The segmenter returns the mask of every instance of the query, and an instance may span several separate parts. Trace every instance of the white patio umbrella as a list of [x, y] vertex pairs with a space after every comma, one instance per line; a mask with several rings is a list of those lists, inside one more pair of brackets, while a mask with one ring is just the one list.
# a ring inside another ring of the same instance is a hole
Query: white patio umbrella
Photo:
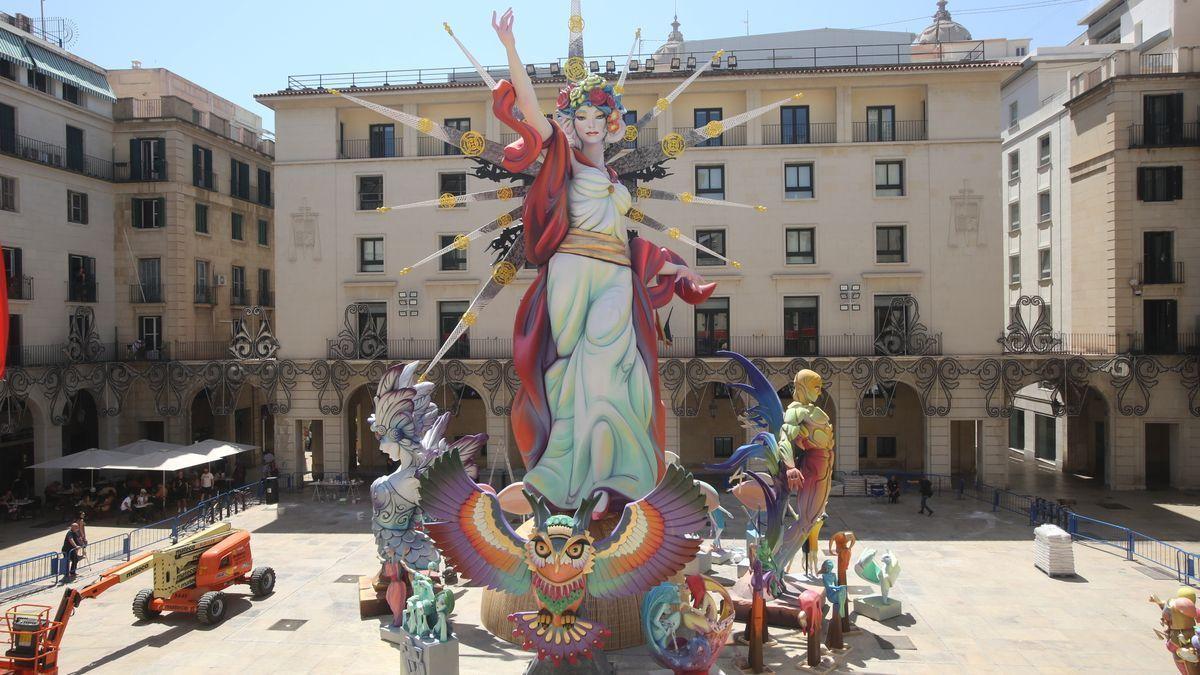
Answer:
[[78, 469], [91, 471], [91, 483], [94, 487], [94, 480], [95, 470], [110, 468], [110, 465], [130, 461], [133, 456], [120, 452], [93, 448], [63, 456], [32, 465], [28, 468], [41, 469]]
[[134, 455], [146, 455], [166, 450], [176, 450], [185, 447], [181, 445], [145, 439], [139, 439], [139, 440], [119, 446], [113, 451]]
[[258, 446], [211, 439], [206, 439], [181, 448], [185, 451], [210, 457], [212, 461], [256, 449]]
[[[172, 472], [207, 463], [212, 460], [206, 455], [189, 452], [178, 446], [174, 449], [167, 449], [138, 456], [132, 456], [120, 465], [106, 467], [114, 469], [153, 471], [162, 471], [162, 480], [165, 485], [167, 472]], [[166, 505], [164, 500], [163, 509]]]

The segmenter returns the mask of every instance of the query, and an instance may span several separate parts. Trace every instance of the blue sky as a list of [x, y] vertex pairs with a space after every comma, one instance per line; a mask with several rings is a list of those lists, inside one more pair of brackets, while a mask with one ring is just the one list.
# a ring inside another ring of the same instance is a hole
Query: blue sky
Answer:
[[[162, 0], [47, 0], [46, 17], [70, 17], [79, 31], [72, 51], [106, 68], [127, 67], [134, 58], [147, 67], [165, 67], [263, 116], [266, 128], [273, 128], [271, 111], [255, 102], [252, 95], [285, 88], [288, 75], [315, 73], [469, 65], [440, 26], [446, 20], [483, 64], [501, 64], [504, 55], [490, 28], [491, 8], [505, 9], [509, 4], [464, 0], [445, 2], [346, 0], [336, 3], [301, 0], [202, 1]], [[934, 0], [839, 0], [831, 2], [804, 0], [677, 0], [583, 0], [587, 53], [625, 54], [635, 28], [641, 26], [647, 52], [664, 41], [676, 5], [685, 38], [700, 39], [745, 34], [746, 11], [753, 34], [825, 27], [920, 31], [936, 8]], [[1076, 21], [1099, 0], [950, 0], [949, 11], [977, 37], [1030, 37], [1034, 46], [1063, 44], [1082, 32]], [[566, 53], [567, 0], [513, 0], [519, 51], [526, 61], [547, 62]], [[12, 0], [2, 7], [7, 12], [39, 16], [37, 0]], [[1011, 6], [1003, 11], [974, 14], [970, 11]]]

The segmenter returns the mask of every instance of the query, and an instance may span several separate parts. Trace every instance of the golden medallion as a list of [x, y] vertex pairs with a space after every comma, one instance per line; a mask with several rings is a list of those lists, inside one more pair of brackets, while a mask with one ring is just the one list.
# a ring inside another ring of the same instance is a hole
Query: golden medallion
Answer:
[[723, 133], [724, 129], [723, 123], [719, 120], [712, 120], [703, 127], [703, 133], [709, 138], [714, 138], [721, 135]]
[[438, 199], [438, 208], [445, 209], [454, 208], [457, 203], [457, 199], [455, 195], [447, 192], [440, 195]]
[[661, 98], [656, 101], [655, 105], [655, 109], [660, 113], [666, 110], [670, 106], [670, 101], [665, 98]]
[[399, 275], [402, 276], [406, 275], [412, 272], [413, 267], [404, 267], [399, 271]]
[[433, 127], [433, 123], [430, 119], [426, 118], [420, 118], [417, 123], [417, 130], [421, 132], [427, 134], [431, 131]]
[[676, 227], [671, 227], [673, 228], [668, 229], [667, 233], [670, 238], [675, 239], [679, 239], [681, 235], [680, 229]]
[[647, 187], [641, 186], [636, 189], [636, 194], [638, 198], [649, 198], [651, 195], [651, 189]]
[[566, 76], [570, 81], [577, 82], [581, 81], [587, 77], [588, 73], [583, 57], [571, 57], [566, 62], [564, 70]]
[[631, 220], [638, 223], [642, 222], [644, 218], [644, 214], [639, 210], [632, 207], [627, 214], [627, 217]]
[[452, 245], [456, 250], [463, 251], [469, 247], [470, 239], [466, 235], [460, 234], [455, 236]]
[[568, 28], [571, 33], [581, 33], [584, 29], [584, 21], [581, 15], [573, 15], [569, 17], [568, 24]]
[[482, 154], [486, 146], [486, 142], [482, 134], [477, 131], [467, 131], [460, 136], [459, 146], [464, 155], [470, 157], [476, 157]]
[[513, 222], [513, 218], [510, 214], [506, 213], [500, 216], [497, 220], [498, 223], [501, 228], [506, 228]]
[[467, 311], [461, 316], [460, 321], [461, 324], [469, 328], [475, 324], [477, 319], [477, 314], [472, 311]]
[[686, 149], [686, 142], [682, 135], [678, 133], [672, 133], [664, 137], [660, 143], [662, 152], [669, 158], [675, 158], [683, 154]]
[[502, 201], [506, 201], [513, 197], [513, 192], [512, 188], [507, 186], [500, 188], [497, 192], [497, 198]]
[[628, 125], [624, 133], [624, 140], [631, 142], [637, 140], [639, 133], [638, 127], [634, 125]]
[[754, 209], [759, 212], [763, 212], [767, 211], [767, 207], [763, 205], [755, 205]]
[[502, 261], [493, 268], [492, 275], [492, 280], [501, 285], [507, 285], [514, 279], [517, 273], [516, 267], [513, 263], [506, 261]]
[[689, 192], [683, 192], [678, 195], [679, 201], [685, 203], [693, 203], [694, 196]]

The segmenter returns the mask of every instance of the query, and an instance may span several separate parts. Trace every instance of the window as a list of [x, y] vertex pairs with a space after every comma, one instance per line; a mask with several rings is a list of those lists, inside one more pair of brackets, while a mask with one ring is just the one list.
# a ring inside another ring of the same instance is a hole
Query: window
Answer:
[[258, 292], [259, 294], [257, 303], [261, 306], [268, 307], [273, 306], [271, 278], [271, 269], [258, 268]]
[[696, 195], [708, 198], [721, 200], [725, 199], [724, 165], [714, 165], [712, 166], [696, 166], [695, 173]]
[[72, 170], [82, 172], [85, 166], [84, 141], [85, 135], [82, 129], [68, 125], [67, 124], [65, 129], [66, 143], [66, 168]]
[[165, 138], [132, 138], [130, 142], [128, 173], [128, 178], [133, 181], [158, 181], [167, 179], [166, 161]]
[[49, 93], [49, 81], [45, 74], [32, 69], [28, 70], [28, 85], [33, 88], [45, 93]]
[[810, 199], [814, 197], [814, 189], [813, 178], [814, 168], [812, 163], [797, 163], [795, 164], [785, 164], [784, 168], [785, 186], [785, 199]]
[[[723, 112], [721, 108], [696, 108], [694, 111], [694, 127], [698, 128], [707, 124], [712, 121], [719, 121], [723, 119]], [[701, 147], [706, 146], [722, 146], [722, 136], [719, 135], [702, 142], [696, 145]]]
[[1056, 418], [1035, 414], [1035, 458], [1052, 462], [1056, 460]]
[[1038, 148], [1039, 166], [1047, 166], [1051, 161], [1051, 151], [1050, 134], [1042, 135], [1038, 140]]
[[1023, 450], [1025, 446], [1025, 414], [1023, 410], [1013, 408], [1009, 420], [1009, 447], [1012, 449]]
[[138, 338], [141, 342], [145, 351], [156, 351], [160, 349], [162, 344], [162, 321], [161, 316], [140, 316], [138, 319]]
[[897, 456], [897, 438], [894, 436], [877, 436], [875, 439], [875, 459], [895, 459]]
[[[440, 261], [440, 271], [465, 271], [467, 268], [467, 251], [454, 248], [446, 253], [442, 254]], [[457, 235], [439, 235], [439, 249], [451, 246], [454, 242]]]
[[1027, 47], [1017, 47], [1015, 50], [1015, 56], [1021, 57], [1027, 55]]
[[250, 168], [247, 163], [231, 158], [230, 194], [235, 197], [245, 200], [250, 200]]
[[270, 246], [269, 221], [265, 219], [259, 219], [257, 222], [257, 243], [262, 246]]
[[[873, 296], [873, 314], [875, 349], [876, 355], [905, 355], [913, 345], [907, 337], [910, 316], [908, 294], [881, 294]], [[880, 385], [875, 385], [867, 390], [871, 396], [884, 398], [876, 402], [876, 408], [882, 408], [884, 400], [894, 400], [893, 396], [884, 396], [888, 393], [882, 390]], [[892, 384], [890, 394], [894, 395], [894, 384]], [[882, 387], [890, 387], [885, 383]]]
[[[444, 343], [452, 334], [464, 313], [468, 311], [470, 302], [465, 301], [439, 301], [438, 308], [439, 343]], [[464, 331], [446, 353], [446, 357], [457, 358], [469, 358], [470, 350], [468, 331]]]
[[194, 302], [197, 304], [214, 304], [214, 298], [209, 261], [204, 260], [195, 260], [195, 275]]
[[875, 161], [875, 196], [901, 196], [905, 195], [904, 184], [904, 162], [900, 160]]
[[244, 218], [243, 214], [236, 212], [231, 212], [231, 239], [235, 241], [244, 241], [244, 233], [243, 228]]
[[193, 145], [193, 185], [210, 190], [215, 190], [215, 176], [213, 172], [213, 166], [212, 153], [211, 149], [198, 145]]
[[806, 144], [810, 142], [809, 125], [809, 106], [782, 106], [780, 110], [781, 132], [780, 142], [784, 144]]
[[257, 177], [258, 181], [257, 188], [257, 201], [260, 205], [271, 206], [273, 201], [272, 188], [272, 179], [271, 172], [266, 169], [259, 168], [257, 171]]
[[1019, 158], [1019, 151], [1011, 151], [1008, 156], [1008, 176], [1011, 181], [1019, 178], [1020, 171]]
[[713, 439], [713, 454], [715, 458], [727, 458], [732, 456], [733, 448], [733, 437], [729, 436], [715, 436]]
[[1178, 283], [1182, 281], [1182, 269], [1177, 275], [1174, 259], [1173, 231], [1148, 231], [1143, 233], [1143, 240], [1142, 283], [1147, 284], [1155, 284]]
[[695, 308], [695, 344], [696, 356], [712, 356], [716, 350], [728, 349], [730, 337], [729, 333], [730, 321], [730, 305], [729, 298], [710, 298]]
[[[449, 194], [455, 196], [466, 195], [466, 172], [455, 172], [453, 173], [443, 173], [439, 174], [439, 195]], [[461, 207], [465, 204], [456, 204], [456, 207]]]
[[77, 105], [81, 105], [81, 96], [79, 88], [69, 83], [62, 83], [62, 98], [66, 101]]
[[135, 302], [162, 302], [161, 283], [161, 258], [138, 258], [137, 263], [137, 279], [140, 283], [135, 285], [132, 290], [133, 295], [131, 299]]
[[785, 235], [786, 264], [815, 264], [815, 228], [786, 228]]
[[195, 223], [195, 232], [205, 234], [209, 234], [208, 217], [209, 209], [208, 205], [196, 202], [194, 219]]
[[[470, 118], [449, 118], [444, 120], [444, 126], [464, 132], [471, 130]], [[457, 144], [444, 143], [444, 154], [449, 155], [457, 155], [461, 154], [461, 150]]]
[[132, 198], [131, 202], [132, 218], [132, 227], [139, 229], [150, 229], [161, 228], [165, 226], [165, 198]]
[[369, 126], [369, 156], [373, 158], [384, 157], [397, 157], [395, 130], [394, 124], [373, 124]]
[[1052, 215], [1051, 196], [1049, 191], [1043, 191], [1038, 194], [1038, 206], [1039, 222], [1045, 222], [1050, 220]]
[[1045, 281], [1050, 280], [1052, 276], [1052, 252], [1050, 248], [1043, 248], [1038, 251], [1039, 279]]
[[[724, 229], [697, 229], [696, 234], [697, 242], [722, 256], [726, 256], [726, 233]], [[720, 266], [725, 264], [722, 259], [697, 249], [696, 256], [696, 266]]]
[[374, 210], [383, 206], [383, 177], [380, 175], [372, 175], [370, 176], [358, 176], [357, 181], [358, 203], [358, 210]]
[[89, 256], [77, 255], [68, 255], [68, 270], [69, 302], [96, 302], [97, 290], [95, 267], [95, 258]]
[[876, 226], [876, 263], [901, 263], [906, 262], [905, 243], [905, 226]]
[[16, 81], [17, 75], [15, 65], [13, 62], [4, 59], [0, 59], [0, 77]]
[[1018, 254], [1009, 255], [1009, 284], [1018, 284], [1021, 280], [1020, 255]]
[[245, 268], [238, 266], [231, 266], [231, 282], [230, 305], [243, 305], [247, 304], [246, 296], [247, 296]]
[[1011, 232], [1019, 231], [1020, 227], [1020, 205], [1019, 201], [1010, 203], [1008, 209], [1009, 227]]
[[1171, 201], [1182, 198], [1182, 166], [1168, 166], [1164, 167], [1137, 167], [1137, 195], [1139, 200], [1148, 202], [1163, 201]]
[[8, 299], [21, 299], [30, 300], [23, 285], [22, 248], [3, 247], [2, 251], [6, 277], [5, 282]]
[[1009, 108], [1009, 126], [1011, 127], [1017, 125], [1019, 118], [1019, 101], [1011, 101]]
[[88, 195], [85, 193], [77, 192], [68, 190], [68, 222], [83, 224], [88, 224]]
[[[366, 302], [360, 303], [366, 309], [358, 312], [358, 332], [359, 336], [372, 334], [376, 335], [386, 349], [387, 329], [387, 302]], [[365, 349], [357, 355], [361, 358], [377, 358], [378, 354], [373, 354], [368, 351], [372, 347], [367, 347], [365, 343], [370, 341], [360, 341], [360, 345]]]
[[816, 355], [818, 351], [818, 308], [819, 298], [815, 296], [784, 297], [784, 347], [786, 356]]
[[1184, 118], [1184, 97], [1181, 92], [1172, 94], [1144, 95], [1143, 100], [1144, 144], [1150, 147], [1175, 145], [1183, 142]]
[[876, 142], [891, 141], [895, 140], [895, 106], [871, 106], [866, 109], [867, 123], [867, 142]]
[[363, 273], [384, 273], [384, 241], [382, 237], [359, 238], [359, 257], [358, 272]]
[[8, 176], [0, 176], [0, 210], [13, 211], [17, 211], [16, 202], [16, 179]]
[[858, 455], [860, 459], [868, 458], [868, 437], [860, 436], [858, 446]]

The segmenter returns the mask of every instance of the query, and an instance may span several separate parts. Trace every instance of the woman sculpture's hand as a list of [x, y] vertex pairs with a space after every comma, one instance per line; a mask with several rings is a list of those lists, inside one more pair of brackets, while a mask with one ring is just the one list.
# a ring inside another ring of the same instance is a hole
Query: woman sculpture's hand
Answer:
[[690, 281], [692, 283], [698, 286], [702, 285], [704, 282], [703, 278], [686, 266], [680, 265], [675, 272], [678, 280]]
[[515, 37], [512, 30], [514, 19], [514, 15], [511, 6], [504, 14], [497, 18], [497, 13], [493, 10], [492, 23], [493, 27], [502, 45], [508, 48], [512, 48], [515, 44]]

